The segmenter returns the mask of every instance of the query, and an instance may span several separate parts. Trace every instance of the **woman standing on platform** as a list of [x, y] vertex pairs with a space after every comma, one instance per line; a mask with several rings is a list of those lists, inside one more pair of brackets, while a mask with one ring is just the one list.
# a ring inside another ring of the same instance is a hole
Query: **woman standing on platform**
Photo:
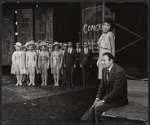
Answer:
[[[38, 59], [40, 52], [40, 43], [36, 43], [36, 47], [37, 59], [37, 63], [38, 65]], [[38, 66], [37, 64], [36, 66], [36, 74], [39, 75], [40, 74], [40, 70]]]
[[35, 49], [37, 56], [37, 63], [36, 68], [35, 81], [38, 85], [41, 84], [41, 74], [38, 64], [39, 59], [38, 61], [40, 50], [40, 40], [39, 40], [35, 43], [36, 45], [36, 51]]
[[34, 42], [32, 41], [30, 42], [29, 42], [27, 46], [29, 50], [26, 54], [26, 62], [27, 72], [29, 76], [30, 83], [27, 85], [31, 85], [35, 86], [35, 70], [37, 63], [37, 55], [35, 51], [36, 46]]
[[101, 59], [103, 54], [107, 52], [110, 52], [115, 58], [115, 37], [113, 31], [112, 33], [113, 29], [113, 20], [109, 18], [107, 18], [102, 25], [102, 34], [99, 39], [97, 43], [98, 43], [99, 53], [99, 57], [97, 62], [98, 70], [98, 79], [102, 79], [102, 68]]
[[27, 49], [25, 45], [23, 45], [21, 52], [21, 63], [23, 66], [22, 65], [23, 69], [21, 71], [22, 76], [23, 74], [22, 78], [22, 82], [26, 82], [27, 80], [27, 75], [26, 62], [26, 53]]
[[16, 50], [13, 54], [12, 57], [12, 58], [11, 73], [16, 75], [17, 81], [16, 86], [21, 85], [22, 85], [22, 78], [21, 69], [23, 69], [23, 64], [20, 63], [22, 63], [21, 58], [21, 50], [22, 44], [20, 42], [16, 42], [16, 45], [14, 45]]
[[46, 86], [47, 85], [48, 71], [50, 60], [49, 62], [50, 55], [49, 57], [48, 47], [46, 43], [44, 42], [43, 41], [40, 45], [41, 51], [39, 54], [38, 61], [38, 66], [40, 70], [42, 79], [42, 83], [41, 86]]
[[48, 81], [50, 84], [53, 83], [53, 72], [51, 68], [51, 57], [52, 49], [52, 45], [53, 45], [51, 41], [49, 41], [50, 43], [48, 45], [49, 59], [49, 63], [48, 76]]
[[54, 50], [51, 55], [51, 67], [53, 70], [54, 84], [54, 86], [59, 86], [60, 72], [60, 70], [62, 66], [63, 56], [61, 50], [60, 52], [61, 46], [58, 42], [54, 42], [53, 46], [52, 47]]

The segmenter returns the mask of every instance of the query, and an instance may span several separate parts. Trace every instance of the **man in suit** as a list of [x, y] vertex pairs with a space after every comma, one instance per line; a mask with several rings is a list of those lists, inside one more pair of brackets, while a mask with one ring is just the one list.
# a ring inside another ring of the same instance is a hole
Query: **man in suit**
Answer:
[[112, 108], [115, 107], [124, 105], [128, 104], [127, 91], [127, 81], [125, 72], [122, 67], [115, 63], [114, 62], [114, 58], [111, 53], [104, 53], [102, 57], [102, 58], [101, 62], [103, 66], [102, 75], [102, 80], [99, 86], [99, 87], [96, 98], [90, 110], [89, 115], [89, 122], [101, 123], [101, 114], [107, 110]]
[[81, 83], [82, 78], [81, 80], [82, 76], [80, 65], [80, 60], [81, 50], [81, 46], [79, 42], [76, 43], [75, 57], [75, 66], [76, 64], [75, 73], [75, 81], [76, 85], [82, 84]]
[[66, 51], [68, 47], [67, 43], [64, 43], [63, 46], [63, 51], [62, 49], [63, 57], [63, 62], [62, 66], [63, 66], [62, 68], [62, 74], [63, 80], [63, 84], [66, 84], [67, 82], [67, 70], [65, 66], [64, 68], [63, 64], [64, 66], [64, 56]]
[[90, 49], [88, 48], [88, 44], [86, 41], [83, 46], [83, 50], [81, 51], [80, 62], [80, 66], [82, 69], [83, 84], [83, 88], [84, 87], [88, 86], [88, 82], [89, 78], [90, 67], [92, 67], [92, 53]]
[[75, 51], [72, 46], [73, 45], [72, 42], [68, 42], [68, 48], [65, 52], [64, 57], [64, 67], [68, 68], [67, 69], [67, 79], [68, 87], [74, 87], [73, 79], [74, 71], [75, 66], [76, 68], [75, 61]]

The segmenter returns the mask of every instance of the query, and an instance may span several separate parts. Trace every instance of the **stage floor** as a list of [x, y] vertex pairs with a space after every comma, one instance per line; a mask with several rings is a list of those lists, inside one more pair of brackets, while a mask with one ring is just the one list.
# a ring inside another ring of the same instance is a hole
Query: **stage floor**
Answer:
[[133, 120], [140, 120], [147, 121], [148, 119], [148, 82], [146, 81], [129, 80], [128, 80], [128, 93], [129, 105], [121, 107], [110, 109], [112, 110], [106, 111], [106, 112], [104, 116], [119, 117], [125, 118]]
[[[91, 86], [84, 88], [80, 86], [73, 88], [69, 88], [65, 86], [55, 87], [52, 85], [48, 85], [47, 87], [43, 87], [37, 86], [33, 87], [25, 85], [21, 86], [15, 86], [15, 83], [11, 83], [13, 78], [9, 77], [8, 83], [4, 83], [2, 86], [2, 124], [24, 124], [22, 123], [30, 124], [40, 124], [62, 122], [74, 122], [81, 123], [80, 119], [92, 104], [95, 98], [97, 92], [98, 86]], [[129, 123], [134, 123], [128, 120], [128, 118], [134, 118], [139, 120], [144, 119], [142, 120], [147, 120], [148, 116], [148, 82], [138, 81], [132, 80], [128, 80], [129, 100], [129, 105], [121, 109], [121, 111], [118, 109], [113, 109], [105, 113], [109, 116], [114, 116], [118, 115], [127, 118], [124, 120], [115, 119], [111, 120], [111, 118], [107, 118], [103, 121], [107, 123], [110, 122], [116, 122], [116, 121], [120, 123], [124, 122]], [[135, 122], [138, 123], [140, 122]]]

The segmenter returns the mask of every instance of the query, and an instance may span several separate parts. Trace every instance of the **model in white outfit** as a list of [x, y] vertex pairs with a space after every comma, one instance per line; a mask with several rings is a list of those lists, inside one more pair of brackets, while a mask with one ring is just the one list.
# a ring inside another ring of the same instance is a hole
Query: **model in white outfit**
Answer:
[[53, 48], [56, 49], [52, 52], [51, 57], [51, 67], [53, 70], [54, 84], [54, 86], [59, 86], [60, 72], [61, 66], [62, 68], [63, 55], [60, 49], [61, 47], [58, 42], [56, 42], [53, 44]]
[[27, 72], [29, 76], [30, 82], [28, 85], [33, 85], [34, 87], [35, 83], [35, 70], [37, 63], [37, 55], [35, 51], [34, 52], [35, 46], [34, 44], [29, 44], [28, 46], [29, 50], [26, 55], [26, 62]]
[[17, 42], [15, 46], [14, 44], [16, 51], [13, 53], [12, 58], [11, 73], [16, 75], [17, 81], [16, 86], [21, 85], [22, 85], [22, 78], [23, 70], [25, 66], [22, 60], [22, 54], [21, 50], [22, 44], [19, 42]]

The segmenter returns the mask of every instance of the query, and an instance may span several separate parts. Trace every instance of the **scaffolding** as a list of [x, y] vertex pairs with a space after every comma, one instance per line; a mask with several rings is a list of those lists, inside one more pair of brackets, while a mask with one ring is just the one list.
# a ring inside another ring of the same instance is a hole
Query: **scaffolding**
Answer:
[[[115, 51], [117, 52], [115, 52], [116, 54], [125, 49], [137, 43], [142, 40], [146, 41], [147, 43], [147, 38], [146, 40], [147, 36], [147, 35], [142, 36], [131, 30], [117, 23], [115, 23], [116, 26], [128, 32], [137, 37], [138, 37], [138, 39], [134, 41], [133, 41], [130, 43]], [[145, 78], [141, 79], [128, 75], [126, 75], [128, 79], [129, 78], [136, 80], [144, 81], [148, 81], [148, 78]], [[104, 12], [105, 6], [105, 2], [103, 2], [103, 14], [102, 18], [103, 16], [102, 22], [104, 22], [105, 15]]]
[[[121, 48], [114, 53], [118, 53], [123, 50], [133, 45], [142, 40], [147, 41], [146, 36], [147, 38], [147, 35], [141, 36], [138, 34], [134, 32], [127, 28], [126, 28], [123, 26], [117, 23], [114, 24], [119, 27], [124, 30], [125, 30], [133, 35], [138, 37], [138, 39], [134, 41], [133, 41], [130, 43]], [[129, 78], [136, 80], [144, 81], [148, 81], [148, 78], [145, 78], [141, 79], [128, 75], [126, 75], [128, 79]]]

